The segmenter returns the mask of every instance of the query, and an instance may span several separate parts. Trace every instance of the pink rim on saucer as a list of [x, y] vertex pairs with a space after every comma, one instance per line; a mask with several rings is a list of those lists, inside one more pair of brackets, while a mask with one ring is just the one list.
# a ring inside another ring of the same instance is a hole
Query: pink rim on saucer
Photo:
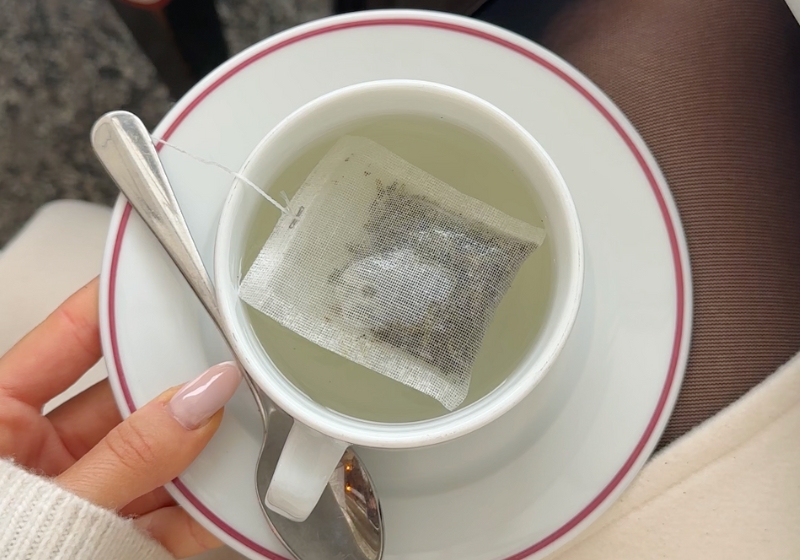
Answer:
[[[623, 126], [592, 93], [557, 66], [523, 47], [484, 31], [448, 22], [418, 18], [396, 18], [377, 17], [372, 19], [334, 23], [289, 38], [276, 44], [266, 45], [229, 70], [198, 93], [169, 126], [162, 138], [167, 141], [189, 114], [215, 89], [249, 65], [285, 47], [316, 36], [352, 28], [390, 25], [435, 28], [468, 35], [490, 42], [515, 52], [547, 70], [581, 94], [611, 125], [633, 154], [648, 182], [658, 205], [668, 233], [673, 260], [677, 292], [676, 327], [670, 361], [664, 384], [652, 416], [645, 430], [627, 461], [597, 496], [575, 516], [551, 534], [504, 560], [521, 560], [541, 550], [560, 539], [590, 515], [614, 492], [644, 451], [665, 411], [676, 379], [684, 335], [684, 318], [686, 310], [685, 280], [678, 235], [666, 201], [657, 177], [659, 173], [653, 170]], [[108, 300], [110, 338], [114, 365], [125, 400], [131, 412], [136, 410], [126, 379], [117, 341], [115, 311], [115, 296], [117, 269], [126, 228], [133, 207], [127, 204], [122, 215], [116, 235], [110, 266]], [[245, 537], [223, 521], [202, 503], [180, 480], [176, 479], [172, 484], [197, 510], [222, 531], [248, 549], [273, 560], [288, 560]]]

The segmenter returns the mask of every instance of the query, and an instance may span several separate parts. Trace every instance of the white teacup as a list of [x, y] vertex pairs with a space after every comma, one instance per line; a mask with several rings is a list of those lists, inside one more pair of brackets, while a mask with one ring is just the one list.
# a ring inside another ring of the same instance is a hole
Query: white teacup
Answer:
[[387, 80], [346, 87], [313, 100], [287, 117], [260, 142], [239, 172], [258, 185], [268, 188], [294, 158], [316, 140], [362, 119], [392, 115], [443, 118], [486, 139], [503, 151], [535, 190], [546, 218], [554, 262], [553, 290], [549, 310], [539, 335], [518, 367], [492, 392], [466, 407], [430, 420], [406, 423], [381, 423], [350, 417], [318, 404], [285, 378], [272, 362], [249, 326], [247, 309], [236, 293], [242, 277], [241, 261], [252, 220], [262, 199], [250, 186], [236, 180], [223, 210], [215, 247], [215, 279], [220, 310], [230, 329], [237, 354], [251, 375], [273, 402], [295, 419], [266, 496], [266, 506], [295, 521], [305, 520], [315, 506], [345, 449], [351, 444], [380, 448], [412, 448], [441, 443], [465, 435], [487, 424], [517, 405], [545, 375], [564, 345], [576, 317], [582, 292], [584, 264], [582, 237], [576, 211], [564, 180], [545, 151], [524, 128], [491, 104], [463, 91], [434, 83], [406, 80]]

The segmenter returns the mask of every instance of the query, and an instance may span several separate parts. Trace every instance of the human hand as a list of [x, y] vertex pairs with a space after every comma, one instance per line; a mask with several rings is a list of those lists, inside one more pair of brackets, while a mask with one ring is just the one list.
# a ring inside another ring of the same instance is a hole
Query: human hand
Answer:
[[101, 358], [98, 318], [98, 283], [97, 278], [67, 300], [41, 324], [0, 358], [0, 457], [11, 457], [17, 464], [55, 479], [60, 486], [97, 505], [135, 518], [137, 525], [178, 558], [199, 553], [222, 544], [174, 503], [162, 486], [182, 472], [208, 443], [222, 420], [222, 407], [233, 394], [241, 378], [237, 367], [230, 363], [220, 364], [182, 387], [168, 390], [123, 421], [115, 405], [108, 380], [98, 383], [46, 415], [40, 413], [44, 404], [70, 386]]

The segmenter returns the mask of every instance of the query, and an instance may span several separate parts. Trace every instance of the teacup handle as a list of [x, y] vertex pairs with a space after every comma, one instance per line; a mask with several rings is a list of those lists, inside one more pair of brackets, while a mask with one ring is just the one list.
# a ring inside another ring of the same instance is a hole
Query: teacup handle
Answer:
[[270, 509], [291, 520], [299, 522], [305, 521], [317, 504], [332, 474], [342, 457], [349, 444], [322, 434], [295, 420], [284, 446], [265, 497], [265, 505]]

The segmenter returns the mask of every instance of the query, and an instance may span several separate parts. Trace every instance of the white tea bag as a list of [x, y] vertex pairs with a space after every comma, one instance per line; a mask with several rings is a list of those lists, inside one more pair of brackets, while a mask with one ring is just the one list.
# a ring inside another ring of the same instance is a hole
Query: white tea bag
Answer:
[[282, 216], [239, 287], [239, 298], [312, 342], [437, 399], [448, 411], [457, 408], [467, 396], [473, 363], [495, 311], [523, 262], [543, 242], [545, 231], [511, 217], [482, 202], [461, 193], [367, 138], [347, 136], [338, 141], [311, 173], [291, 201], [290, 211]]

